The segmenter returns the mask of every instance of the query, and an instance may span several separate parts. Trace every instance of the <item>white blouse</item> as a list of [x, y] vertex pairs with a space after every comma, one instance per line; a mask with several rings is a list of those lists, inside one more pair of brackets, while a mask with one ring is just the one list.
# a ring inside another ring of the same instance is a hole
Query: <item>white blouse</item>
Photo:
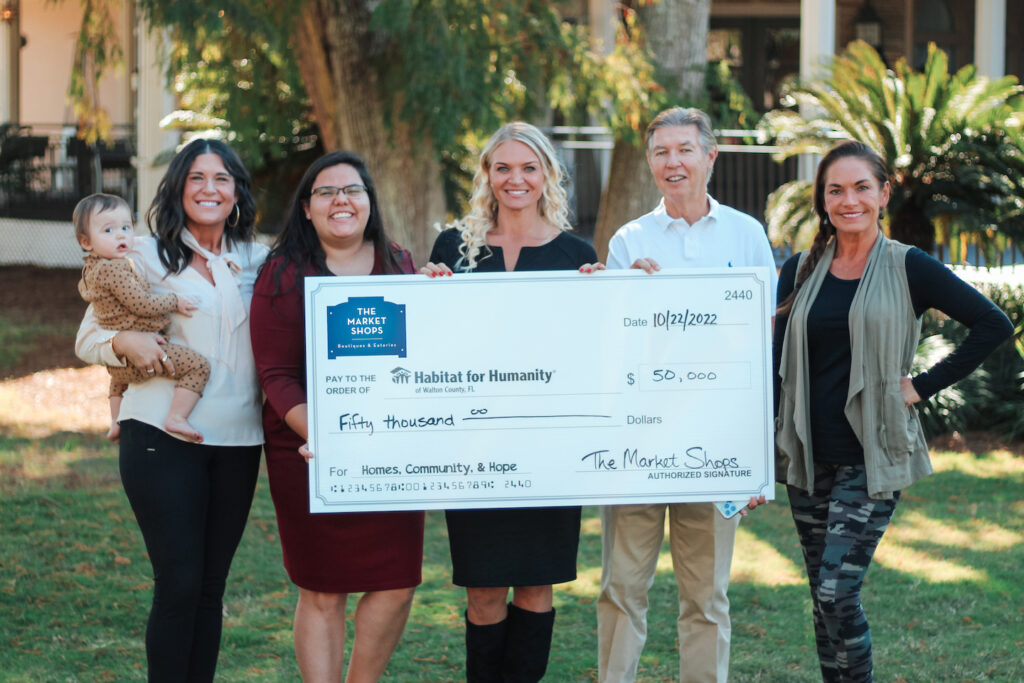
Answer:
[[[269, 250], [259, 243], [235, 244], [221, 254], [230, 264], [243, 310], [235, 314], [232, 324], [225, 324], [226, 307], [237, 301], [233, 291], [212, 284], [193, 268], [187, 267], [179, 274], [168, 274], [158, 257], [155, 237], [137, 237], [131, 257], [139, 273], [149, 281], [155, 295], [173, 293], [192, 301], [196, 306], [190, 317], [173, 312], [166, 335], [170, 343], [185, 345], [204, 355], [211, 365], [210, 378], [189, 420], [203, 434], [203, 444], [221, 446], [262, 445], [261, 395], [251, 348], [248, 313], [257, 272]], [[135, 419], [161, 429], [169, 411], [175, 380], [158, 377], [130, 385], [121, 404], [119, 420]], [[90, 304], [80, 327], [76, 340], [76, 355], [86, 363], [123, 366], [124, 362], [113, 353], [110, 342], [117, 332], [100, 328]]]

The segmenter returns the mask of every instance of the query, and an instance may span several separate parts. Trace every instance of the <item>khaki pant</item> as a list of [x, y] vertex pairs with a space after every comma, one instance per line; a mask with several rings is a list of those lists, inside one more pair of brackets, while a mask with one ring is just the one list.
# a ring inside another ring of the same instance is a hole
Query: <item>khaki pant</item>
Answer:
[[670, 549], [679, 592], [678, 636], [680, 647], [680, 681], [684, 683], [726, 683], [728, 676], [729, 650], [731, 631], [727, 593], [735, 534], [740, 516], [725, 520], [711, 503], [605, 506], [602, 510], [602, 585], [597, 607], [599, 652], [598, 679], [600, 683], [629, 683], [635, 680], [640, 656], [647, 636], [648, 592], [653, 583], [656, 566], [664, 535], [665, 509], [669, 510]]

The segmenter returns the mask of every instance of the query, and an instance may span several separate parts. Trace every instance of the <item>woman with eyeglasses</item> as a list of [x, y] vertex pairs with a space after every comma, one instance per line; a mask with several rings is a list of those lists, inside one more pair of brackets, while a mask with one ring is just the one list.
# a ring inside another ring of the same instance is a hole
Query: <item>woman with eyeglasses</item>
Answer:
[[262, 412], [270, 490], [276, 512], [285, 568], [300, 591], [294, 617], [294, 646], [300, 672], [306, 683], [343, 680], [347, 599], [350, 593], [361, 593], [355, 612], [354, 634], [346, 680], [350, 683], [379, 680], [404, 630], [416, 586], [421, 582], [424, 516], [423, 512], [309, 514], [307, 428], [303, 279], [307, 276], [400, 274], [415, 272], [410, 254], [389, 240], [383, 226], [374, 186], [363, 161], [354, 153], [339, 151], [321, 156], [304, 174], [295, 193], [286, 224], [257, 279], [250, 316], [254, 357], [266, 400]]

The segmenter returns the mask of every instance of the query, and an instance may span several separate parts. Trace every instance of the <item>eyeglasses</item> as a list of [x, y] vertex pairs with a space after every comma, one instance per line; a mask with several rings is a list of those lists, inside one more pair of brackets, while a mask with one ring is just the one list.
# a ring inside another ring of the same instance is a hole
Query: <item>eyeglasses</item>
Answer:
[[332, 200], [342, 193], [349, 199], [354, 199], [359, 198], [365, 195], [368, 189], [365, 186], [358, 184], [353, 184], [340, 188], [333, 186], [324, 186], [313, 188], [310, 194], [315, 198], [328, 199]]

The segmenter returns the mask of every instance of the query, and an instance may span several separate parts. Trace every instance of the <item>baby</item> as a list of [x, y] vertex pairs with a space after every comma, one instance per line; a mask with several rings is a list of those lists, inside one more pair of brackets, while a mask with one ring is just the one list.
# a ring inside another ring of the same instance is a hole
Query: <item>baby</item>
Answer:
[[[74, 209], [73, 222], [77, 239], [86, 252], [79, 290], [83, 298], [92, 304], [99, 325], [104, 329], [122, 331], [163, 332], [170, 322], [169, 313], [176, 311], [188, 317], [195, 308], [192, 303], [172, 293], [158, 296], [152, 294], [149, 282], [137, 272], [129, 256], [134, 244], [134, 229], [130, 207], [121, 197], [105, 194], [93, 194], [81, 200]], [[178, 380], [164, 427], [166, 432], [200, 444], [203, 436], [189, 423], [188, 418], [202, 394], [210, 375], [210, 365], [202, 355], [183, 345], [166, 344], [162, 362], [172, 361], [174, 371], [167, 376]], [[153, 376], [155, 370], [129, 366], [108, 368], [111, 378], [109, 398], [112, 424], [107, 436], [112, 441], [118, 441], [120, 429], [118, 419], [123, 394], [129, 384], [147, 381]]]

